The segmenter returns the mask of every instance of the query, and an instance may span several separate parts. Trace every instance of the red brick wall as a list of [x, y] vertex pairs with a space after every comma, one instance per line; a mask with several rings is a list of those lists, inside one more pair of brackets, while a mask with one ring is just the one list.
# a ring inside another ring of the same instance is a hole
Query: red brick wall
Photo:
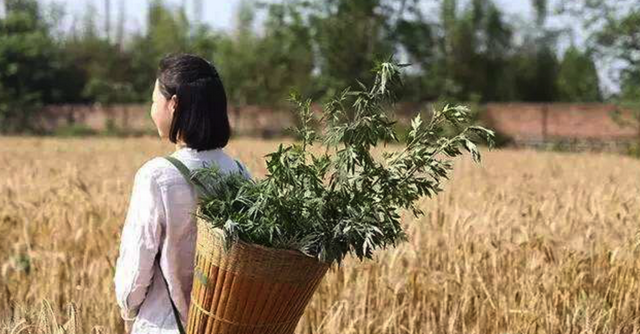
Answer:
[[539, 105], [525, 104], [490, 104], [486, 106], [485, 121], [489, 127], [512, 138], [516, 141], [524, 141], [538, 139], [543, 137], [543, 117], [542, 110]]
[[52, 130], [58, 127], [73, 124], [80, 124], [94, 130], [104, 130], [107, 126], [109, 121], [112, 121], [115, 126], [119, 128], [134, 130], [140, 130], [153, 129], [153, 124], [149, 115], [149, 106], [143, 105], [116, 105], [108, 107], [104, 107], [97, 105], [67, 105], [47, 106], [40, 115], [38, 122], [41, 126], [47, 130]]
[[[98, 105], [62, 105], [46, 107], [37, 121], [40, 126], [47, 130], [53, 130], [59, 127], [72, 124], [80, 124], [97, 131], [105, 130], [110, 122], [119, 129], [134, 131], [151, 131], [155, 129], [150, 114], [150, 105], [115, 105], [106, 107]], [[272, 135], [293, 124], [288, 113], [275, 111], [271, 109], [251, 106], [240, 108], [229, 107], [229, 117], [234, 131], [238, 134], [253, 134], [265, 136]]]
[[[638, 127], [623, 127], [612, 119], [611, 114], [617, 107], [613, 105], [601, 104], [531, 104], [521, 103], [499, 104], [493, 103], [486, 106], [486, 112], [483, 117], [488, 126], [512, 138], [517, 142], [536, 141], [551, 141], [561, 139], [618, 141], [630, 141], [637, 140], [640, 136]], [[626, 110], [624, 115], [628, 115], [630, 111]]]
[[[615, 141], [635, 141], [640, 137], [638, 128], [622, 127], [611, 118], [611, 113], [616, 106], [604, 104], [542, 104], [520, 103], [492, 103], [486, 105], [486, 111], [483, 115], [483, 121], [490, 127], [514, 139], [517, 143], [542, 142], [566, 139]], [[149, 114], [150, 105], [144, 105], [119, 105], [107, 107], [96, 105], [67, 105], [46, 107], [39, 121], [44, 128], [51, 130], [63, 125], [74, 123], [81, 124], [95, 130], [104, 130], [110, 120], [119, 129], [139, 131], [155, 130]], [[239, 108], [229, 107], [229, 115], [235, 134], [268, 136], [277, 134], [294, 123], [290, 112], [252, 106]], [[420, 110], [427, 110], [429, 106], [407, 105], [397, 107], [399, 120], [406, 123], [409, 115]]]

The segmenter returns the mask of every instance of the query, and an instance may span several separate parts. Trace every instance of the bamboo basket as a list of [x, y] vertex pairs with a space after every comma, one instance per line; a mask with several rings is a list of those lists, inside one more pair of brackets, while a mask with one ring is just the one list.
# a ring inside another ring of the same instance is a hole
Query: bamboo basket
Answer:
[[234, 334], [238, 333], [289, 334], [293, 333], [309, 301], [330, 266], [296, 251], [272, 249], [239, 241], [228, 252], [224, 252], [222, 230], [212, 229], [203, 219], [197, 218], [198, 233], [193, 283], [187, 328], [187, 334]]

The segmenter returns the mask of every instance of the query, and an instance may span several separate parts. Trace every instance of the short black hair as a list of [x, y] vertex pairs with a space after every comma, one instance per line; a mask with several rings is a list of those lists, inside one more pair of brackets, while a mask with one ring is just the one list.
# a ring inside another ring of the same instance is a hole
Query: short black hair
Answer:
[[174, 113], [170, 129], [169, 138], [173, 143], [177, 143], [178, 138], [185, 142], [186, 146], [200, 151], [221, 148], [226, 146], [231, 135], [231, 130], [227, 110], [227, 99], [224, 87], [218, 72], [212, 64], [199, 56], [189, 54], [168, 55], [160, 61], [157, 75], [159, 90], [165, 98], [170, 99], [173, 95], [177, 95], [177, 107]]

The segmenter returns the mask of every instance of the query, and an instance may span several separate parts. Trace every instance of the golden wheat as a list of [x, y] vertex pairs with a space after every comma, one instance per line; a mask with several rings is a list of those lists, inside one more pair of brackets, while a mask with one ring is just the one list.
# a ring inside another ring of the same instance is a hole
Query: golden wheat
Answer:
[[[466, 159], [459, 160], [447, 190], [434, 200], [424, 200], [422, 207], [428, 214], [419, 219], [404, 216], [410, 240], [395, 249], [380, 253], [375, 261], [362, 263], [351, 260], [328, 274], [299, 325], [297, 333], [501, 333], [640, 333], [640, 260], [635, 251], [634, 236], [640, 222], [640, 161], [614, 155], [544, 153], [529, 151], [498, 151], [485, 154], [481, 168]], [[150, 157], [169, 154], [173, 147], [151, 138], [131, 139], [90, 139], [4, 138], [0, 142], [0, 333], [122, 333], [113, 291], [112, 280], [120, 233], [135, 170]], [[244, 161], [256, 177], [265, 174], [263, 155], [273, 150], [278, 142], [233, 140], [226, 152]]]

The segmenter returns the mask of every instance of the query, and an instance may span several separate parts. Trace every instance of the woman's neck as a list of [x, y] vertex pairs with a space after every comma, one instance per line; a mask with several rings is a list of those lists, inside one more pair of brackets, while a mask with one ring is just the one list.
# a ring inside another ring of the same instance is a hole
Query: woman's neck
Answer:
[[175, 150], [177, 150], [187, 147], [187, 145], [183, 142], [179, 142], [175, 144]]

